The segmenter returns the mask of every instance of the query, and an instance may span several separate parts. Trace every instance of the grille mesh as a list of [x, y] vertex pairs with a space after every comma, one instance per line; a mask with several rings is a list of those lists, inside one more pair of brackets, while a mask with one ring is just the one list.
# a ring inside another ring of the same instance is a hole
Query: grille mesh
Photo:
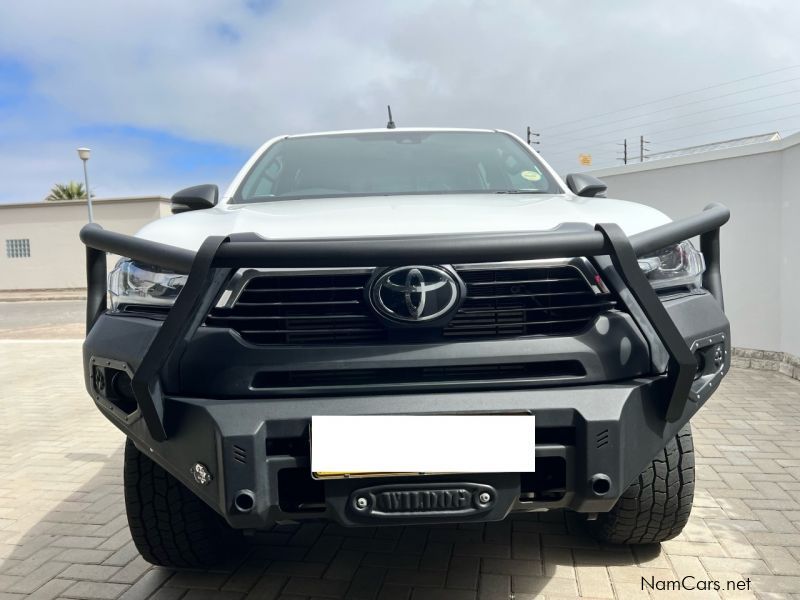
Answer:
[[206, 325], [233, 328], [248, 342], [267, 345], [311, 345], [349, 343], [400, 343], [412, 341], [446, 339], [486, 339], [536, 335], [566, 335], [583, 329], [600, 313], [616, 306], [609, 294], [596, 294], [575, 266], [510, 266], [456, 269], [468, 288], [465, 299], [449, 324], [442, 329], [415, 327], [400, 332], [388, 329], [372, 312], [365, 299], [365, 287], [370, 278], [370, 273], [263, 274], [250, 279], [232, 308], [213, 308], [207, 319]]
[[572, 266], [545, 267], [538, 266], [523, 268], [493, 268], [458, 271], [467, 286], [467, 294], [464, 302], [452, 320], [443, 331], [444, 336], [452, 338], [484, 338], [535, 335], [564, 335], [583, 329], [599, 312], [612, 308], [615, 302], [607, 295], [596, 295], [578, 269]]
[[297, 345], [346, 342], [355, 343], [375, 342], [385, 338], [386, 332], [379, 321], [369, 311], [363, 298], [364, 288], [369, 278], [369, 273], [355, 274], [332, 273], [320, 274], [267, 275], [254, 277], [249, 281], [232, 309], [214, 308], [206, 321], [208, 325], [229, 327], [238, 331], [246, 340], [259, 344], [288, 344]]

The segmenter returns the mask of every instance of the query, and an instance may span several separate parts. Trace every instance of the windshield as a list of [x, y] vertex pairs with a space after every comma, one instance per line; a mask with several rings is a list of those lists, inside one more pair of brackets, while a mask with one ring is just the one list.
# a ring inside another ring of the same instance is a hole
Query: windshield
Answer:
[[499, 193], [563, 193], [538, 160], [524, 146], [508, 135], [495, 132], [453, 132], [387, 131], [378, 132], [286, 138], [273, 144], [257, 161], [246, 176], [232, 199], [231, 203], [247, 203], [283, 199], [406, 194]]

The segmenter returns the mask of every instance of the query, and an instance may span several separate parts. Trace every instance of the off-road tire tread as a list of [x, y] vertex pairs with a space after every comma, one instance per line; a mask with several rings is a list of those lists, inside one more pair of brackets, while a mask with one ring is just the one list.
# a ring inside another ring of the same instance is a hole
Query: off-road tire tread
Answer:
[[174, 477], [138, 450], [131, 441], [127, 439], [124, 458], [124, 496], [129, 527], [135, 546], [145, 560], [156, 565], [181, 568], [201, 568], [216, 565], [222, 560], [233, 533], [222, 518]]
[[687, 423], [628, 488], [609, 513], [600, 515], [594, 523], [593, 532], [602, 541], [620, 544], [647, 544], [663, 542], [677, 536], [688, 522], [692, 506], [695, 480], [695, 462], [691, 426]]

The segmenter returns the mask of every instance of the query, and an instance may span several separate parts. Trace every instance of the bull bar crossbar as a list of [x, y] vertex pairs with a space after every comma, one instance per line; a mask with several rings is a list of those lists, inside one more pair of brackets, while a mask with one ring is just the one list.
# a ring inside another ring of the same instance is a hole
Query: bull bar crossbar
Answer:
[[699, 235], [706, 266], [702, 279], [703, 285], [723, 307], [720, 267], [719, 230], [730, 219], [730, 210], [722, 204], [711, 203], [701, 212], [628, 237], [617, 224], [597, 224], [594, 229], [567, 232], [559, 228], [546, 232], [328, 239], [268, 240], [252, 233], [208, 237], [197, 252], [106, 230], [96, 224], [87, 224], [80, 230], [80, 239], [86, 246], [87, 282], [87, 335], [97, 320], [107, 309], [107, 253], [117, 254], [146, 264], [188, 274], [186, 283], [132, 377], [133, 392], [149, 431], [155, 440], [163, 441], [169, 438], [164, 417], [165, 399], [160, 373], [174, 366], [215, 301], [232, 272], [240, 268], [361, 267], [365, 265], [398, 266], [417, 263], [454, 264], [561, 258], [577, 256], [590, 257], [607, 256], [666, 350], [668, 356], [666, 378], [671, 390], [664, 410], [666, 421], [676, 422], [683, 413], [696, 371], [694, 355], [639, 266], [637, 257]]

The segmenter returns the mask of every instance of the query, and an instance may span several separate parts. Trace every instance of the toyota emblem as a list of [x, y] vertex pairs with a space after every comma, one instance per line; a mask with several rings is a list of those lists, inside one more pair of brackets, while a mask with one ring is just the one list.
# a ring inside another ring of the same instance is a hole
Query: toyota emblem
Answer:
[[370, 293], [370, 299], [373, 306], [381, 315], [389, 319], [407, 322], [420, 322], [431, 321], [441, 317], [450, 311], [458, 301], [460, 288], [454, 276], [443, 268], [430, 266], [405, 266], [386, 271], [374, 280]]

